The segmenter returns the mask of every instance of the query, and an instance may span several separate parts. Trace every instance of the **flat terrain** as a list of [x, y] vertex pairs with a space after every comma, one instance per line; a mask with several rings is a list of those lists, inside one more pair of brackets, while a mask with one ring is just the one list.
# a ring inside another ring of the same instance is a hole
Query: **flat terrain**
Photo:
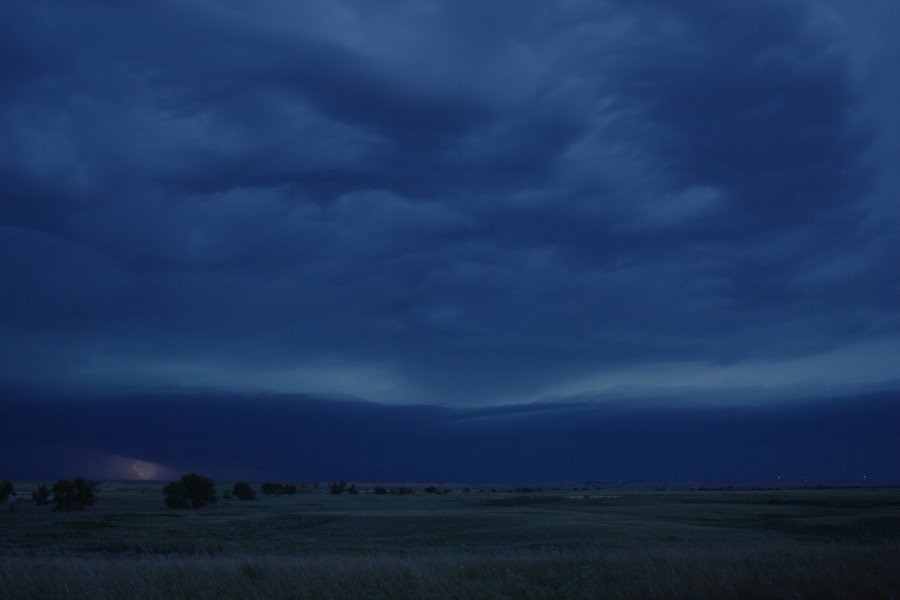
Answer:
[[[102, 483], [97, 503], [83, 512], [63, 513], [25, 503], [0, 514], [0, 592], [9, 598], [200, 598], [459, 597], [482, 598], [625, 597], [784, 598], [900, 598], [900, 490], [887, 488], [766, 491], [588, 491], [486, 492], [397, 495], [305, 493], [260, 497], [254, 501], [227, 500], [196, 511], [166, 509], [160, 483]], [[16, 485], [21, 492], [33, 488], [25, 482]]]

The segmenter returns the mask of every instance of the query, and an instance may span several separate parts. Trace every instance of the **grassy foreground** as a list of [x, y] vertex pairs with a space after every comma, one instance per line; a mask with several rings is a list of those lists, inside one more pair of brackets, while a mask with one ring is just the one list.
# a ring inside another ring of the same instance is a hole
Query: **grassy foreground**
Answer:
[[900, 490], [840, 490], [672, 492], [633, 491], [576, 493], [567, 492], [495, 493], [396, 496], [307, 494], [225, 502], [197, 511], [175, 511], [163, 507], [161, 485], [107, 483], [95, 507], [81, 513], [58, 513], [29, 506], [0, 514], [0, 593], [7, 598], [712, 598], [900, 598]]

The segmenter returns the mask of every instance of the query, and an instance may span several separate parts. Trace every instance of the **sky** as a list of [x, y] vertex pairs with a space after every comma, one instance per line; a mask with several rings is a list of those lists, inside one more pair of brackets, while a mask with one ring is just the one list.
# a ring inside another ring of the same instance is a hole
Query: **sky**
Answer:
[[[140, 6], [105, 0], [3, 0], [0, 7], [0, 412], [9, 430], [0, 470], [44, 478], [75, 469], [117, 479], [204, 468], [220, 477], [559, 479], [771, 480], [791, 453], [790, 479], [857, 480], [877, 465], [882, 480], [900, 480], [900, 436], [882, 423], [900, 420], [900, 110], [900, 5], [890, 0], [659, 1], [539, 1], [163, 0]], [[291, 442], [256, 450], [250, 441], [272, 429]], [[796, 420], [820, 425], [784, 428]]]

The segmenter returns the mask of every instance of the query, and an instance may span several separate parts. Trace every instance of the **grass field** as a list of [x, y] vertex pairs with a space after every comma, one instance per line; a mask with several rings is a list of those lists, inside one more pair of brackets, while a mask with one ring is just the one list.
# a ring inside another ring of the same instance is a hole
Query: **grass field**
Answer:
[[63, 513], [25, 503], [0, 514], [0, 587], [5, 598], [707, 598], [900, 598], [900, 489], [877, 489], [760, 491], [557, 491], [394, 495], [306, 493], [247, 501], [229, 500], [193, 512], [165, 508], [160, 483], [103, 483], [96, 505], [82, 512]]

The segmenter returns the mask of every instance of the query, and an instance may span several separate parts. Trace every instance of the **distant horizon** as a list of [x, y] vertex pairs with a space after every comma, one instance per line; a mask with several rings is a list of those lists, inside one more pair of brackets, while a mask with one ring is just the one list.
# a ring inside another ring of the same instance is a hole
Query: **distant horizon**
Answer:
[[81, 475], [94, 479], [171, 479], [194, 470], [218, 480], [291, 481], [454, 481], [475, 484], [532, 484], [569, 481], [643, 481], [661, 485], [754, 484], [758, 485], [877, 484], [900, 482], [900, 467], [895, 459], [900, 441], [895, 425], [900, 419], [900, 390], [738, 407], [655, 400], [651, 403], [586, 401], [476, 408], [390, 405], [298, 395], [174, 394], [170, 391], [95, 398], [87, 402], [49, 396], [16, 398], [8, 396], [0, 407], [0, 421], [17, 424], [0, 439], [0, 478], [53, 479]]
[[[368, 486], [399, 486], [404, 485], [421, 486], [438, 485], [447, 486], [441, 492], [449, 491], [455, 493], [480, 493], [495, 492], [524, 494], [546, 492], [586, 492], [640, 490], [647, 491], [775, 491], [827, 489], [831, 490], [852, 489], [875, 489], [900, 487], [900, 481], [893, 481], [869, 483], [855, 483], [850, 481], [812, 482], [793, 484], [770, 484], [766, 483], [715, 481], [689, 483], [685, 482], [646, 481], [640, 480], [605, 481], [579, 480], [560, 482], [521, 481], [495, 482], [440, 481], [424, 480], [346, 480], [346, 484], [356, 484]], [[328, 493], [326, 485], [344, 480], [331, 479], [313, 481], [303, 480], [242, 479], [212, 480], [216, 486], [245, 482], [255, 486], [270, 482], [292, 484], [316, 484], [316, 493]], [[190, 471], [173, 478], [157, 479], [94, 479], [101, 484], [98, 492], [102, 497], [102, 484], [164, 484], [196, 472]], [[73, 479], [81, 475], [59, 478], [20, 478], [9, 480], [15, 483], [46, 483], [63, 479]], [[360, 494], [372, 493], [368, 488], [359, 489]], [[428, 493], [424, 489], [414, 489], [413, 493]], [[299, 494], [311, 492], [302, 489], [295, 492]], [[386, 495], [396, 494], [388, 489]], [[23, 490], [17, 490], [16, 494], [23, 494]]]

